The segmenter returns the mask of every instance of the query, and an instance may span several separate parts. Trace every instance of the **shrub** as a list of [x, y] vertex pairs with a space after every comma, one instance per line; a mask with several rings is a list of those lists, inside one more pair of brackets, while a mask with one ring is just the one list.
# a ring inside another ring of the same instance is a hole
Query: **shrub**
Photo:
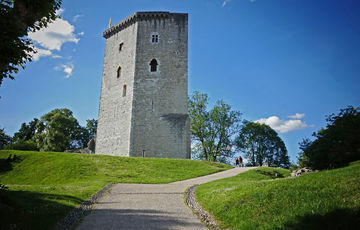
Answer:
[[39, 149], [36, 144], [35, 141], [31, 140], [18, 140], [18, 141], [11, 143], [5, 146], [4, 149], [15, 150], [20, 150], [35, 151], [39, 151]]
[[304, 155], [300, 157], [314, 169], [329, 169], [347, 166], [352, 161], [360, 160], [360, 108], [354, 108], [350, 106], [345, 109], [341, 109], [338, 115], [333, 114], [327, 117], [326, 121], [328, 122], [327, 126], [313, 135], [317, 138], [312, 142], [307, 144], [304, 149]]

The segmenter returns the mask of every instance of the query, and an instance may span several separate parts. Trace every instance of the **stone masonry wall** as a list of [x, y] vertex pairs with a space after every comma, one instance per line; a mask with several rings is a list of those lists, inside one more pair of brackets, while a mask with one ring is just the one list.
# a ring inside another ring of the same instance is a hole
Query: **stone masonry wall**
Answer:
[[[137, 35], [137, 24], [133, 24], [108, 38], [106, 42], [101, 93], [96, 144], [96, 154], [103, 154], [125, 156], [129, 156], [130, 137], [131, 127], [131, 118], [135, 64], [136, 41]], [[117, 72], [119, 65], [121, 68], [121, 73], [118, 79]], [[123, 96], [123, 88], [126, 84], [126, 96]], [[119, 48], [121, 43], [123, 43], [121, 51]]]
[[[189, 158], [190, 148], [189, 123], [187, 112], [187, 93], [188, 87], [187, 74], [188, 62], [188, 21], [187, 14], [169, 14], [168, 18], [157, 18], [138, 21], [138, 32], [134, 86], [134, 91], [132, 113], [132, 126], [130, 150], [130, 156], [141, 156], [143, 150], [145, 150], [145, 156], [150, 157], [181, 158]], [[158, 69], [155, 73], [150, 71], [150, 63], [152, 59], [156, 59], [158, 63]], [[151, 34], [158, 34], [159, 39], [159, 43], [152, 43], [151, 38]]]

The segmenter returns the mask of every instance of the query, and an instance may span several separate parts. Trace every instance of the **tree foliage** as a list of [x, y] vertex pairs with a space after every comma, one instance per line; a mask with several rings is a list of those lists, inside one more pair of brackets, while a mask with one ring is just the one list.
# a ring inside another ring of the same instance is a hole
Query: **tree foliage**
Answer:
[[205, 159], [209, 161], [224, 161], [226, 157], [232, 157], [234, 153], [233, 144], [233, 135], [240, 130], [241, 114], [240, 112], [231, 110], [231, 106], [220, 99], [210, 111], [207, 110], [208, 99], [208, 95], [199, 92], [195, 92], [189, 99], [189, 107], [190, 127], [194, 153], [201, 159]]
[[89, 136], [89, 140], [95, 137], [96, 136], [97, 124], [97, 120], [95, 119], [89, 119], [91, 120], [86, 120], [87, 124], [86, 123], [86, 128], [88, 132]]
[[53, 151], [62, 152], [67, 149], [72, 148], [74, 144], [73, 141], [79, 141], [79, 133], [78, 133], [81, 128], [77, 120], [73, 117], [73, 113], [68, 109], [65, 108], [61, 109], [55, 109], [46, 114], [42, 116], [40, 120], [37, 124], [37, 128], [35, 138], [37, 145], [41, 151]]
[[245, 122], [245, 125], [244, 125], [236, 139], [236, 145], [239, 150], [244, 152], [247, 159], [252, 166], [262, 166], [266, 161], [271, 166], [287, 168], [290, 166], [289, 158], [285, 144], [273, 129], [267, 125], [253, 122]]
[[36, 52], [35, 51], [30, 41], [26, 37], [29, 31], [35, 31], [47, 26], [47, 24], [56, 19], [56, 11], [61, 7], [62, 0], [1, 0], [0, 3], [0, 86], [4, 77], [5, 78], [15, 79], [14, 78], [13, 74], [18, 72], [18, 67], [24, 68], [24, 66], [27, 61], [31, 61], [31, 54]]
[[28, 123], [23, 123], [18, 131], [14, 135], [10, 143], [9, 143], [3, 148], [9, 149], [22, 150], [59, 151], [63, 151], [67, 149], [85, 148], [90, 140], [95, 137], [96, 134], [97, 120], [93, 119], [87, 120], [86, 127], [82, 127], [69, 109], [63, 108], [65, 109], [55, 109], [44, 115], [39, 119], [35, 118], [27, 124]]
[[96, 136], [97, 122], [97, 120], [96, 119], [92, 119], [90, 120], [86, 120], [86, 122], [87, 122], [85, 127], [79, 126], [78, 127], [75, 132], [73, 139], [71, 143], [71, 148], [85, 148], [90, 140]]
[[4, 149], [18, 150], [33, 151], [39, 151], [39, 149], [35, 141], [31, 139], [29, 140], [25, 140], [19, 139], [21, 140], [13, 141], [9, 143], [5, 146], [4, 145]]
[[299, 144], [299, 148], [301, 151], [298, 155], [297, 160], [298, 158], [298, 163], [301, 168], [308, 167], [310, 167], [310, 162], [308, 157], [305, 153], [306, 149], [312, 144], [312, 141], [308, 138], [304, 138]]
[[34, 140], [34, 136], [36, 132], [36, 128], [37, 124], [39, 121], [37, 118], [35, 118], [27, 124], [23, 122], [18, 132], [14, 133], [13, 140], [14, 141], [24, 140], [22, 141], [30, 140]]
[[360, 108], [355, 108], [351, 106], [340, 110], [339, 114], [332, 114], [326, 117], [327, 125], [326, 127], [313, 134], [316, 139], [303, 148], [303, 155], [309, 160], [309, 166], [315, 169], [331, 169], [345, 166], [350, 162], [357, 160], [360, 160]]
[[11, 137], [4, 132], [4, 129], [0, 129], [0, 149], [1, 149], [7, 144], [11, 141]]

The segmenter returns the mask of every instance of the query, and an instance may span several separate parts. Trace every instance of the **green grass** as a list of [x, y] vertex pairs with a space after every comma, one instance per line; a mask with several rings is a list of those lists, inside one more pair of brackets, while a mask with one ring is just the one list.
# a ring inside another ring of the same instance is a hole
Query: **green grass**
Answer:
[[360, 225], [360, 160], [344, 168], [307, 174], [297, 178], [289, 178], [275, 179], [275, 171], [285, 177], [289, 175], [289, 171], [275, 168], [260, 168], [249, 171], [234, 177], [212, 182], [199, 186], [196, 191], [196, 196], [200, 204], [215, 217], [221, 228], [232, 229], [334, 229], [358, 229]]
[[[107, 184], [112, 183], [168, 183], [213, 173], [231, 168], [231, 166], [201, 161], [172, 159], [139, 158], [119, 157], [98, 155], [80, 154], [15, 151], [1, 150], [0, 155], [0, 183], [10, 187], [7, 191], [0, 191], [0, 229], [47, 229], [51, 228], [72, 209], [98, 191]], [[21, 159], [16, 162], [9, 163], [5, 160], [10, 154], [15, 154]]]

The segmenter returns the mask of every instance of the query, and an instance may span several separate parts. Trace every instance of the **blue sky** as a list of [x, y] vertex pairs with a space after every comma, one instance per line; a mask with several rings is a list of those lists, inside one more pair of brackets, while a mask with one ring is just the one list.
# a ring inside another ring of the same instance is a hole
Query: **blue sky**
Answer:
[[296, 160], [298, 149], [298, 142], [326, 125], [325, 116], [336, 112], [349, 105], [360, 106], [360, 2], [356, 0], [189, 0], [176, 1], [164, 0], [100, 1], [77, 1], [63, 0], [61, 18], [44, 32], [29, 35], [39, 50], [36, 60], [26, 65], [26, 69], [21, 71], [14, 81], [5, 79], [0, 89], [0, 127], [5, 128], [5, 132], [11, 135], [19, 129], [20, 125], [44, 114], [55, 108], [70, 108], [83, 126], [86, 119], [97, 118], [99, 102], [105, 41], [101, 34], [107, 27], [111, 16], [113, 25], [137, 11], [158, 11], [185, 12], [189, 14], [189, 94], [196, 90], [209, 94], [212, 103], [219, 99], [223, 99], [235, 109], [243, 112], [243, 119], [265, 122], [277, 130], [287, 147], [292, 160]]

